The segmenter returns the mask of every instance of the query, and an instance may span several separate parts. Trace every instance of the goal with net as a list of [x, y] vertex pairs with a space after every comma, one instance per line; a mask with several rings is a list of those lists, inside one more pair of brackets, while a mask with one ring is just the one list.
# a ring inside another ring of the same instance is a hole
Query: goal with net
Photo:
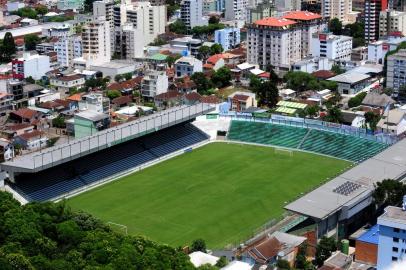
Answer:
[[111, 227], [114, 231], [118, 232], [123, 233], [126, 235], [128, 235], [128, 229], [126, 225], [116, 223], [112, 222], [107, 222], [107, 225]]
[[288, 149], [282, 148], [275, 148], [275, 154], [279, 154], [284, 155], [293, 156], [293, 151]]

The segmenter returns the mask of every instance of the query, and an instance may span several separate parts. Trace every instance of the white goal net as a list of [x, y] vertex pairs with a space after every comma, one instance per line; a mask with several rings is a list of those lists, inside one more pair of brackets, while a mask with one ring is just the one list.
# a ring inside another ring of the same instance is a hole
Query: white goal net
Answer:
[[293, 156], [293, 151], [288, 149], [280, 148], [275, 148], [275, 154], [287, 155], [288, 156]]
[[107, 225], [113, 229], [111, 230], [113, 230], [117, 232], [124, 233], [126, 235], [128, 235], [128, 229], [126, 225], [116, 223], [112, 222], [107, 222]]

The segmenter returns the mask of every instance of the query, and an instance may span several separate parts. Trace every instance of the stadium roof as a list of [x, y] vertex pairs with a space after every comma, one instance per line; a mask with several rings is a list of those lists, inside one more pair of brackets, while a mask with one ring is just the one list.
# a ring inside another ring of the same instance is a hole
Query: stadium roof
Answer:
[[0, 164], [2, 170], [10, 172], [34, 172], [39, 171], [73, 160], [109, 147], [144, 135], [162, 129], [184, 122], [206, 113], [213, 111], [214, 109], [211, 105], [203, 103], [199, 103], [191, 106], [184, 105], [175, 107], [128, 122], [96, 133], [96, 134], [78, 139], [72, 140], [66, 143], [47, 148], [39, 151], [17, 157], [13, 159]]
[[[404, 153], [406, 153], [406, 140], [401, 140], [372, 158], [367, 160], [352, 168], [342, 174], [316, 189], [287, 205], [285, 209], [307, 216], [319, 219], [323, 219], [339, 211], [346, 206], [350, 207], [364, 200], [370, 196], [374, 188], [374, 184], [385, 179], [403, 179], [406, 175], [406, 157]], [[356, 183], [357, 187], [353, 191], [345, 195], [334, 190], [349, 184], [348, 183]]]
[[290, 108], [284, 107], [278, 107], [276, 110], [276, 112], [280, 113], [291, 114], [295, 114], [297, 110], [297, 109]]

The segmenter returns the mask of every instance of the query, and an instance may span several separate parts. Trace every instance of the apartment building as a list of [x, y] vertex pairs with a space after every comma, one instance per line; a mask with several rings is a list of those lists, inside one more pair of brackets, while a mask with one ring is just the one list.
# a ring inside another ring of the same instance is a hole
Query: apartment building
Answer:
[[142, 57], [144, 55], [143, 51], [143, 47], [148, 44], [144, 44], [144, 40], [142, 32], [138, 29], [137, 29], [131, 24], [126, 24], [118, 28], [113, 32], [115, 33], [114, 40], [115, 45], [114, 48], [114, 52], [116, 57], [122, 59], [133, 59], [138, 57]]
[[300, 25], [302, 29], [301, 54], [303, 58], [311, 54], [310, 43], [312, 39], [313, 34], [326, 31], [328, 27], [328, 20], [324, 18], [319, 14], [311, 12], [305, 11], [294, 11], [290, 12], [283, 17], [287, 19], [292, 20], [296, 22]]
[[366, 43], [373, 42], [379, 39], [379, 26], [380, 12], [386, 10], [388, 6], [388, 4], [387, 0], [365, 0], [364, 16], [365, 34], [365, 39]]
[[208, 24], [208, 23], [207, 19], [203, 18], [203, 0], [183, 0], [181, 3], [181, 9], [180, 20], [185, 24], [188, 29], [191, 29], [196, 26], [203, 26]]
[[145, 74], [141, 83], [141, 92], [142, 96], [148, 99], [153, 100], [153, 98], [157, 95], [167, 92], [168, 88], [168, 76], [167, 76], [165, 71], [152, 70], [148, 70]]
[[386, 10], [380, 12], [379, 21], [379, 37], [380, 39], [384, 38], [389, 34], [398, 32], [399, 33], [403, 35], [406, 35], [406, 12], [401, 12], [393, 10]]
[[348, 36], [338, 36], [331, 33], [315, 33], [312, 35], [311, 46], [311, 55], [319, 57], [326, 57], [330, 59], [337, 60], [351, 60], [352, 48], [353, 38]]
[[402, 260], [405, 255], [406, 251], [406, 211], [400, 207], [389, 206], [385, 208], [384, 212], [378, 219], [379, 230], [378, 251], [378, 257], [377, 270], [382, 270], [389, 269], [394, 263]]
[[275, 71], [281, 75], [290, 70], [291, 65], [296, 62], [301, 60], [302, 39], [301, 30], [297, 22], [284, 18], [279, 18], [269, 17], [255, 22], [247, 27], [247, 61], [251, 64], [259, 65], [263, 70], [269, 66], [273, 66]]
[[81, 36], [82, 40], [82, 59], [81, 60], [85, 62], [86, 67], [88, 67], [92, 64], [108, 62], [111, 60], [110, 26], [109, 22], [99, 18], [98, 20], [95, 20], [87, 24], [83, 27]]
[[203, 0], [203, 14], [208, 14], [214, 12], [216, 12], [216, 4], [217, 6], [216, 0]]
[[277, 16], [277, 12], [274, 4], [269, 2], [263, 2], [265, 3], [261, 3], [254, 7], [249, 7], [247, 10], [247, 23], [253, 23], [258, 20], [269, 17], [273, 17]]
[[59, 65], [61, 66], [68, 67], [72, 67], [73, 65], [73, 59], [77, 58], [82, 57], [82, 40], [81, 36], [71, 36], [63, 39], [59, 39], [55, 44], [55, 50], [57, 54], [57, 60]]
[[115, 27], [114, 26], [113, 13], [113, 8], [115, 4], [116, 3], [112, 0], [105, 0], [101, 1], [94, 1], [93, 4], [93, 17], [95, 20], [101, 17], [105, 18], [105, 20], [109, 22], [111, 28]]
[[30, 55], [30, 53], [24, 53], [23, 57], [16, 59], [12, 60], [12, 73], [14, 79], [22, 79], [26, 78], [31, 77], [36, 80], [41, 79], [50, 69], [50, 57], [45, 55]]
[[12, 107], [13, 95], [4, 92], [0, 92], [0, 113], [3, 113], [7, 111], [12, 109]]
[[396, 90], [397, 90], [402, 86], [406, 85], [406, 49], [401, 49], [396, 53], [387, 57], [387, 64], [386, 85], [388, 88], [392, 88]]
[[216, 30], [215, 33], [215, 43], [217, 43], [221, 45], [225, 51], [235, 48], [239, 45], [241, 41], [240, 38], [240, 29], [238, 28], [226, 28], [224, 29]]
[[247, 14], [247, 10], [249, 6], [249, 4], [248, 0], [227, 0], [229, 1], [225, 1], [225, 19], [228, 20], [236, 20], [245, 21], [248, 19]]
[[265, 69], [270, 65], [274, 67], [276, 72], [282, 73], [290, 70], [292, 65], [311, 53], [311, 43], [313, 34], [326, 29], [327, 25], [327, 21], [318, 14], [305, 11], [293, 11], [280, 18], [276, 18], [272, 17], [259, 20], [248, 26], [247, 47], [247, 61], [252, 64], [256, 64]]
[[331, 19], [336, 18], [337, 18], [345, 24], [350, 23], [352, 23], [356, 21], [357, 13], [352, 11], [352, 0], [321, 0], [321, 13], [322, 17], [327, 17]]
[[191, 76], [193, 73], [198, 72], [202, 72], [203, 70], [203, 65], [202, 61], [193, 57], [181, 57], [175, 62], [174, 66], [175, 72], [175, 76], [178, 77]]
[[[134, 28], [138, 30], [142, 39], [143, 47], [150, 43], [160, 34], [165, 33], [166, 19], [166, 6], [163, 5], [159, 6], [154, 6], [147, 2], [139, 2], [133, 3], [129, 2], [125, 2], [120, 4], [113, 7], [113, 19], [114, 27], [119, 31], [121, 26], [128, 24], [132, 24]], [[115, 44], [115, 46], [121, 46], [121, 44]]]

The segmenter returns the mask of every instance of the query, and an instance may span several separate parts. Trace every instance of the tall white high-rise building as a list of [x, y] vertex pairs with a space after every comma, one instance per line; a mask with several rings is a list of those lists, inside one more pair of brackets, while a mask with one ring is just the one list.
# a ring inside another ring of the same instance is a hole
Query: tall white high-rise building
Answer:
[[83, 59], [86, 63], [86, 67], [96, 63], [110, 62], [111, 58], [110, 33], [111, 33], [109, 22], [100, 17], [98, 20], [95, 20], [85, 25], [82, 30], [82, 55]]
[[247, 10], [250, 4], [248, 0], [227, 0], [225, 3], [225, 19], [228, 20], [238, 20], [245, 21], [248, 19], [247, 16]]
[[93, 17], [96, 21], [99, 17], [104, 17], [109, 22], [112, 29], [114, 27], [113, 16], [113, 8], [115, 4], [113, 0], [101, 0], [97, 1], [93, 1]]
[[62, 38], [58, 40], [55, 44], [55, 50], [57, 53], [57, 60], [60, 66], [70, 67], [73, 66], [73, 59], [78, 58], [82, 56], [82, 40], [81, 36], [69, 36], [71, 37]]
[[114, 39], [117, 46], [114, 47], [114, 53], [116, 57], [123, 59], [131, 59], [143, 56], [143, 49], [145, 45], [144, 42], [143, 34], [140, 30], [135, 28], [131, 23], [128, 23], [115, 30], [115, 35]]
[[191, 29], [196, 26], [203, 26], [208, 24], [208, 23], [207, 19], [203, 18], [203, 0], [183, 0], [181, 4], [181, 15], [180, 20], [185, 24], [188, 29]]

